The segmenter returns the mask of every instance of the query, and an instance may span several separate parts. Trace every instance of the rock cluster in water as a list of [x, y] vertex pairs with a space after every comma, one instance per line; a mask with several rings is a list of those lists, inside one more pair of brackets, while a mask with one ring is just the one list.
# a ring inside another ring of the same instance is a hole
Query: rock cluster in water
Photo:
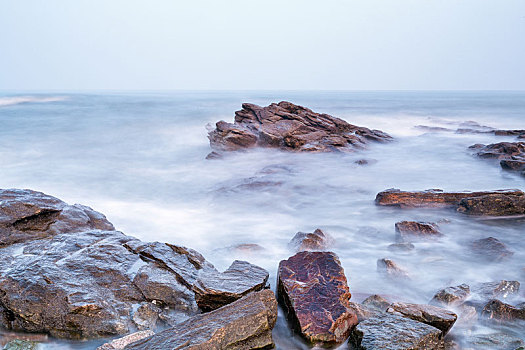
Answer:
[[[389, 135], [379, 130], [374, 130], [350, 124], [341, 119], [325, 114], [317, 113], [307, 108], [283, 101], [278, 103], [273, 103], [266, 107], [262, 107], [252, 104], [244, 103], [241, 110], [235, 112], [235, 120], [233, 124], [222, 121], [216, 122], [216, 129], [209, 133], [210, 144], [214, 152], [233, 151], [255, 147], [267, 147], [290, 151], [324, 152], [341, 151], [350, 151], [362, 148], [371, 141], [385, 142], [392, 139]], [[218, 154], [212, 153], [212, 157]]]
[[[470, 149], [475, 150], [478, 157], [482, 158], [497, 159], [502, 169], [519, 172], [525, 177], [525, 142], [499, 142], [501, 143], [489, 144], [490, 145], [477, 144], [469, 147]], [[525, 132], [520, 136], [520, 138], [525, 138]]]

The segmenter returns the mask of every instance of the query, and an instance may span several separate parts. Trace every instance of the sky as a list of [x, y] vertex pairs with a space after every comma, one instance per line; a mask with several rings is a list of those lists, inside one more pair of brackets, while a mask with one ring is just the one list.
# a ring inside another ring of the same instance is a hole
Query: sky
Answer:
[[525, 90], [525, 0], [195, 0], [0, 0], [0, 90], [288, 90]]

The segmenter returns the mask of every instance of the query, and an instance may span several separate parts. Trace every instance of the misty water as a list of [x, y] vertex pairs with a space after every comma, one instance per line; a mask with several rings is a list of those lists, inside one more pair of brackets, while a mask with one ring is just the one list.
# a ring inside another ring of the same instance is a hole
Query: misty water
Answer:
[[[450, 191], [465, 190], [525, 189], [525, 177], [501, 170], [496, 161], [475, 158], [467, 147], [474, 144], [516, 140], [512, 137], [498, 137], [487, 134], [459, 134], [452, 132], [428, 132], [414, 126], [423, 125], [455, 129], [467, 121], [504, 129], [525, 128], [525, 93], [510, 92], [178, 92], [169, 93], [43, 94], [0, 94], [0, 188], [29, 188], [55, 196], [71, 204], [79, 202], [105, 214], [118, 230], [141, 239], [163, 241], [196, 249], [220, 270], [226, 269], [234, 259], [247, 260], [268, 270], [274, 291], [278, 262], [294, 254], [287, 244], [297, 231], [310, 232], [320, 227], [334, 238], [333, 250], [341, 259], [354, 300], [360, 301], [369, 294], [384, 294], [406, 302], [427, 303], [440, 288], [453, 285], [505, 280], [525, 281], [525, 219], [485, 220], [461, 215], [449, 210], [405, 210], [375, 206], [374, 197], [384, 189], [420, 190], [438, 188]], [[243, 101], [264, 105], [284, 99], [341, 118], [351, 123], [385, 131], [395, 138], [395, 142], [370, 145], [367, 150], [353, 153], [315, 154], [288, 153], [272, 150], [255, 150], [212, 160], [204, 159], [210, 151], [206, 126], [222, 119], [230, 122]], [[407, 253], [389, 251], [388, 245], [395, 242], [394, 223], [401, 220], [440, 221], [441, 239], [413, 243], [416, 249]], [[472, 240], [495, 236], [507, 245], [515, 254], [503, 262], [485, 262], [471, 255], [468, 248]], [[525, 339], [523, 323], [503, 328], [492, 323], [480, 322], [472, 327], [454, 327], [450, 334], [461, 343], [474, 335], [501, 332]], [[411, 280], [388, 280], [376, 271], [376, 260], [389, 257], [409, 271]], [[281, 314], [273, 334], [278, 349], [308, 348], [288, 330]], [[45, 349], [94, 349], [100, 342], [64, 342], [51, 339]], [[248, 250], [231, 248], [240, 244], [258, 244], [264, 249]], [[367, 166], [355, 164], [360, 158], [377, 160]], [[525, 301], [523, 291], [511, 303]]]

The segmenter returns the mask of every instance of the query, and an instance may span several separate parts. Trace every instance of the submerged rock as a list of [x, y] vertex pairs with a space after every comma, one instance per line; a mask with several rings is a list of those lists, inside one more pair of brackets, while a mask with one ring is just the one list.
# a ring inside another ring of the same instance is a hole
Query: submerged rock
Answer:
[[273, 293], [269, 289], [258, 292], [253, 292], [232, 303], [210, 312], [194, 316], [187, 320], [152, 336], [138, 341], [125, 347], [128, 350], [170, 350], [186, 348], [198, 350], [217, 349], [261, 349], [273, 346], [272, 333], [277, 317], [277, 303]]
[[454, 313], [446, 309], [430, 305], [397, 302], [392, 304], [387, 308], [386, 312], [395, 314], [415, 320], [430, 325], [439, 329], [443, 332], [445, 336], [457, 320], [457, 315]]
[[457, 305], [463, 302], [469, 297], [470, 293], [470, 287], [466, 284], [460, 284], [462, 285], [448, 287], [441, 290], [436, 293], [433, 298], [430, 302], [431, 304], [442, 305]]
[[500, 261], [513, 255], [514, 253], [507, 249], [506, 245], [501, 242], [497, 239], [493, 237], [487, 237], [489, 238], [480, 239], [472, 242], [471, 247], [472, 252], [478, 256], [484, 259], [491, 261]]
[[352, 327], [357, 323], [357, 318], [350, 308], [348, 303], [351, 296], [344, 271], [337, 256], [331, 252], [300, 252], [288, 259], [280, 262], [278, 273], [278, 296], [286, 315], [300, 334], [309, 342], [326, 344], [339, 343], [345, 340], [348, 336]]
[[321, 229], [317, 229], [312, 233], [297, 232], [296, 234], [289, 243], [289, 246], [297, 251], [320, 251], [328, 249], [332, 243], [332, 238], [325, 233]]
[[53, 197], [29, 190], [1, 190], [0, 194], [1, 230], [0, 267], [0, 326], [17, 331], [48, 333], [55, 337], [76, 338], [104, 337], [125, 334], [139, 327], [150, 327], [155, 316], [145, 320], [133, 311], [148, 302], [154, 302], [163, 307], [180, 313], [183, 319], [198, 312], [191, 288], [201, 273], [216, 270], [198, 253], [188, 248], [156, 242], [147, 243], [113, 230], [113, 226], [100, 214], [89, 208], [77, 205], [70, 206]]
[[233, 151], [255, 147], [268, 147], [291, 151], [327, 152], [336, 151], [349, 151], [362, 148], [371, 141], [388, 141], [392, 139], [388, 134], [378, 130], [374, 130], [349, 124], [343, 120], [329, 115], [316, 113], [307, 108], [283, 101], [278, 103], [274, 103], [266, 107], [262, 107], [252, 104], [244, 103], [241, 110], [235, 112], [235, 120], [233, 124], [222, 121], [217, 122], [216, 129], [209, 133], [210, 145], [214, 151]]
[[520, 288], [520, 284], [518, 281], [514, 281], [500, 280], [502, 281], [480, 283], [473, 286], [472, 291], [479, 297], [485, 300], [496, 298], [507, 298], [510, 296], [518, 294]]
[[371, 309], [382, 312], [385, 312], [387, 309], [391, 304], [390, 302], [381, 296], [376, 294], [377, 295], [372, 295], [366, 298], [362, 303], [365, 306]]
[[37, 350], [38, 348], [38, 344], [32, 341], [23, 340], [17, 339], [19, 340], [13, 340], [6, 344], [3, 348], [3, 350]]
[[435, 327], [400, 316], [386, 313], [375, 316], [361, 322], [352, 330], [350, 341], [353, 349], [361, 350], [444, 350], [444, 343], [441, 331]]
[[396, 278], [409, 279], [409, 275], [407, 271], [399, 266], [391, 259], [384, 258], [377, 260], [377, 271], [384, 274], [388, 277], [392, 278]]
[[416, 248], [415, 247], [412, 243], [408, 242], [399, 242], [401, 243], [396, 243], [390, 244], [387, 248], [391, 251], [403, 252], [407, 252], [411, 251]]
[[375, 200], [376, 204], [382, 206], [396, 206], [402, 208], [454, 208], [458, 211], [466, 214], [477, 215], [500, 216], [521, 214], [525, 214], [525, 193], [519, 190], [503, 190], [479, 192], [445, 192], [438, 189], [410, 192], [397, 189], [390, 189], [378, 193]]
[[401, 241], [405, 241], [415, 237], [422, 238], [429, 238], [439, 236], [441, 236], [441, 233], [438, 228], [437, 224], [433, 223], [426, 222], [406, 221], [396, 222], [395, 227], [396, 233], [398, 237]]
[[468, 345], [477, 350], [493, 349], [504, 350], [520, 350], [524, 345], [525, 347], [525, 342], [521, 339], [513, 336], [506, 333], [499, 332], [497, 333], [474, 335], [468, 337], [466, 341]]
[[251, 292], [261, 290], [265, 288], [268, 280], [269, 274], [266, 270], [262, 268], [244, 261], [235, 260], [228, 269], [221, 273], [211, 270], [206, 273], [201, 275], [197, 281], [193, 286], [196, 301], [200, 309], [207, 312], [228, 304], [244, 296]]

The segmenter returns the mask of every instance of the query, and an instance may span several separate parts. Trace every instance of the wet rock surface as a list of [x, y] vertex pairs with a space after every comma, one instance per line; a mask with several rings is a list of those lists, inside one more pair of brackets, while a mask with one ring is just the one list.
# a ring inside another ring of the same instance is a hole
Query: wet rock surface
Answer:
[[362, 303], [362, 304], [370, 309], [378, 311], [385, 312], [390, 305], [391, 304], [388, 300], [381, 296], [376, 294], [377, 295], [372, 295], [366, 298]]
[[252, 104], [244, 103], [241, 110], [235, 112], [235, 120], [233, 124], [222, 121], [216, 122], [216, 129], [209, 133], [210, 145], [215, 152], [241, 150], [253, 147], [268, 147], [291, 151], [325, 152], [340, 151], [350, 151], [362, 148], [371, 141], [385, 142], [393, 138], [381, 131], [352, 125], [341, 119], [325, 114], [316, 113], [307, 108], [283, 101], [278, 103], [274, 103], [266, 107], [262, 107]]
[[377, 272], [381, 273], [390, 278], [397, 279], [399, 278], [404, 279], [410, 279], [408, 272], [391, 259], [384, 258], [377, 260]]
[[357, 318], [350, 308], [348, 303], [351, 296], [344, 271], [337, 256], [330, 252], [300, 252], [288, 259], [280, 262], [278, 273], [278, 297], [288, 318], [298, 332], [309, 342], [325, 344], [339, 343], [345, 340], [348, 336], [352, 327], [357, 323]]
[[258, 292], [254, 292], [232, 303], [208, 313], [197, 315], [185, 321], [152, 336], [138, 341], [125, 347], [125, 349], [144, 350], [163, 350], [187, 348], [196, 349], [261, 349], [273, 346], [272, 333], [277, 317], [277, 303], [273, 293], [269, 289]]
[[356, 350], [377, 350], [381, 349], [392, 350], [409, 350], [413, 349], [424, 350], [444, 350], [444, 342], [442, 338], [442, 332], [438, 329], [429, 325], [407, 318], [391, 314], [380, 314], [361, 322], [354, 328], [351, 335], [349, 348]]
[[1, 192], [2, 231], [3, 245], [0, 249], [0, 305], [2, 327], [17, 331], [49, 333], [53, 336], [78, 339], [125, 334], [152, 321], [134, 322], [134, 309], [145, 303], [154, 301], [164, 308], [179, 312], [183, 318], [198, 312], [191, 289], [201, 272], [216, 271], [200, 254], [184, 247], [155, 242], [146, 243], [117, 231], [111, 230], [113, 226], [99, 213], [82, 206], [69, 206], [56, 198], [32, 191], [7, 190]]
[[[475, 144], [469, 148], [476, 151], [476, 155], [481, 158], [488, 158], [500, 160], [500, 165], [503, 169], [518, 172], [525, 170], [525, 142], [502, 142], [488, 145]], [[525, 134], [524, 130], [501, 130], [500, 135], [514, 135], [523, 138]]]
[[266, 270], [262, 268], [244, 261], [235, 260], [228, 269], [221, 273], [210, 270], [206, 273], [202, 274], [193, 286], [196, 302], [200, 309], [207, 312], [229, 304], [251, 292], [263, 290], [267, 285], [269, 274]]
[[128, 345], [145, 338], [151, 336], [155, 334], [153, 331], [149, 330], [142, 331], [136, 332], [114, 340], [99, 347], [95, 350], [119, 350], [124, 349]]
[[467, 340], [467, 345], [469, 348], [486, 350], [484, 349], [512, 350], [520, 350], [522, 346], [525, 346], [525, 342], [519, 338], [513, 336], [505, 333], [497, 332], [497, 333], [474, 335], [470, 336]]
[[496, 299], [493, 299], [488, 302], [483, 309], [482, 313], [482, 317], [488, 318], [493, 320], [504, 321], [525, 320], [525, 306], [518, 307], [508, 304]]
[[505, 259], [515, 254], [507, 248], [507, 246], [497, 239], [493, 237], [487, 237], [489, 238], [480, 239], [472, 242], [471, 247], [472, 252], [480, 258], [490, 261], [500, 261]]
[[404, 221], [395, 223], [396, 238], [400, 241], [408, 241], [415, 238], [433, 238], [438, 237], [442, 235], [438, 228], [437, 224], [428, 222]]
[[466, 284], [460, 284], [462, 285], [448, 287], [438, 291], [430, 302], [431, 304], [440, 305], [457, 305], [465, 301], [469, 297], [470, 293], [470, 287]]
[[331, 237], [320, 229], [317, 229], [312, 233], [297, 232], [296, 234], [289, 243], [289, 247], [297, 251], [320, 251], [328, 249], [331, 245], [333, 241]]
[[387, 308], [387, 312], [409, 318], [430, 325], [439, 329], [445, 334], [452, 328], [457, 319], [457, 315], [449, 310], [443, 308], [430, 305], [397, 302], [392, 304]]
[[444, 192], [443, 190], [435, 189], [413, 192], [396, 189], [390, 189], [378, 193], [375, 200], [376, 204], [382, 206], [394, 206], [402, 208], [453, 208], [460, 212], [467, 214], [476, 215], [496, 216], [517, 215], [525, 214], [525, 194], [519, 190], [504, 190], [477, 192]]

